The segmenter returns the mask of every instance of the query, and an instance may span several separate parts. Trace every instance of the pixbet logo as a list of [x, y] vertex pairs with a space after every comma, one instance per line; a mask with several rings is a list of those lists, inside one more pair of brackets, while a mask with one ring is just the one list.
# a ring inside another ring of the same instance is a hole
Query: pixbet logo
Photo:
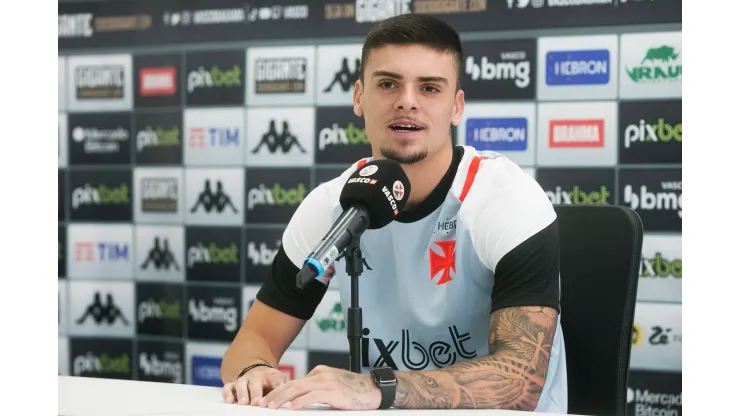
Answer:
[[166, 377], [172, 380], [173, 383], [177, 384], [181, 384], [183, 381], [184, 372], [182, 363], [174, 360], [163, 360], [158, 357], [157, 354], [148, 354], [143, 352], [139, 354], [139, 368], [146, 376], [153, 377]]
[[509, 60], [516, 59], [520, 62], [493, 62], [488, 60], [488, 57], [484, 56], [481, 59], [480, 64], [477, 64], [475, 57], [470, 56], [466, 58], [465, 69], [466, 73], [470, 75], [473, 81], [484, 80], [482, 81], [499, 80], [514, 80], [514, 84], [521, 89], [529, 86], [531, 79], [530, 74], [531, 66], [529, 61], [524, 61], [526, 58], [526, 53], [522, 51], [520, 52], [508, 52], [502, 53], [502, 60]]
[[[74, 257], [76, 262], [86, 262], [101, 261], [129, 261], [129, 247], [128, 243], [104, 242], [95, 243], [91, 242], [74, 242]], [[95, 248], [97, 248], [97, 257], [96, 252]]]
[[258, 266], [270, 266], [281, 244], [281, 240], [276, 240], [275, 243], [276, 249], [270, 249], [264, 242], [260, 242], [259, 247], [253, 242], [249, 241], [247, 248], [247, 254], [253, 265]]
[[176, 146], [180, 144], [180, 130], [176, 125], [169, 129], [165, 129], [159, 126], [154, 129], [148, 125], [145, 129], [138, 132], [136, 137], [137, 143], [137, 151], [140, 151], [146, 147], [151, 146], [157, 147], [162, 146]]
[[92, 352], [88, 352], [84, 355], [76, 356], [73, 362], [73, 376], [79, 376], [84, 374], [99, 373], [109, 373], [130, 374], [131, 368], [130, 356], [126, 354], [122, 354], [119, 356], [111, 356], [105, 353], [97, 355]]
[[678, 279], [682, 279], [682, 259], [666, 259], [659, 251], [652, 257], [642, 257], [641, 277], [659, 278], [664, 279], [670, 277]]
[[369, 143], [364, 129], [358, 128], [354, 123], [349, 122], [346, 127], [342, 128], [339, 127], [338, 123], [333, 123], [331, 128], [327, 127], [322, 129], [319, 133], [319, 150], [324, 150], [327, 146], [342, 145], [368, 145]]
[[241, 86], [241, 69], [238, 65], [234, 65], [231, 70], [224, 70], [215, 65], [207, 72], [201, 65], [197, 70], [189, 72], [188, 79], [188, 92], [191, 93], [198, 88], [227, 87], [237, 87]]
[[110, 188], [105, 185], [100, 185], [94, 189], [89, 183], [74, 189], [72, 195], [72, 206], [74, 210], [83, 205], [119, 204], [126, 204], [130, 202], [129, 197], [129, 190], [127, 185], [123, 182], [118, 188]]
[[590, 205], [597, 204], [604, 205], [608, 204], [608, 199], [611, 194], [605, 185], [600, 186], [599, 191], [587, 192], [583, 190], [576, 184], [571, 190], [565, 190], [559, 186], [556, 187], [555, 191], [545, 191], [552, 204], [577, 204]]
[[276, 205], [281, 206], [286, 205], [295, 206], [302, 202], [306, 194], [306, 188], [304, 184], [300, 183], [294, 188], [283, 188], [280, 183], [275, 183], [271, 188], [267, 188], [264, 184], [260, 184], [257, 188], [250, 189], [248, 193], [248, 209], [251, 210], [257, 205]]
[[232, 243], [224, 247], [219, 247], [212, 241], [207, 247], [199, 242], [196, 245], [188, 248], [188, 267], [191, 268], [195, 265], [200, 263], [213, 264], [236, 264], [239, 260], [237, 244]]
[[176, 300], [172, 302], [168, 302], [164, 299], [160, 299], [157, 303], [152, 297], [147, 300], [139, 304], [138, 311], [138, 318], [139, 324], [151, 319], [179, 320], [181, 316], [181, 305], [180, 301]]
[[682, 123], [678, 123], [673, 125], [666, 123], [663, 118], [659, 118], [655, 124], [649, 124], [642, 118], [638, 124], [632, 124], [626, 127], [624, 136], [625, 138], [624, 144], [625, 148], [630, 148], [631, 144], [638, 142], [642, 143], [649, 142], [655, 143], [662, 142], [669, 142], [673, 140], [680, 142], [682, 141]]
[[633, 209], [637, 209], [649, 211], [657, 210], [676, 211], [679, 217], [682, 217], [682, 194], [680, 193], [682, 189], [682, 181], [661, 181], [661, 187], [664, 192], [649, 192], [647, 186], [643, 185], [639, 187], [639, 191], [633, 189], [632, 185], [626, 185], [624, 189], [624, 201]]

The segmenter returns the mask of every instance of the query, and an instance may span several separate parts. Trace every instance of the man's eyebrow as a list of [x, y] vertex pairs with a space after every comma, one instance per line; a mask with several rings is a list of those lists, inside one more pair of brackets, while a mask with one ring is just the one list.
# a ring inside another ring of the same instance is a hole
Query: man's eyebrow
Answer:
[[[386, 77], [401, 80], [404, 78], [402, 75], [393, 72], [381, 70], [377, 70], [372, 73], [372, 77]], [[450, 84], [446, 78], [437, 76], [423, 76], [416, 79], [421, 82], [437, 82], [445, 84]]]

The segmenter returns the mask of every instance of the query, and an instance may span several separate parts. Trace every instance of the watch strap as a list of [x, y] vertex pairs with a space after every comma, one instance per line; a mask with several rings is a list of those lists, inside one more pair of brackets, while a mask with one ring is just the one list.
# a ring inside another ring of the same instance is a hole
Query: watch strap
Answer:
[[372, 372], [375, 383], [379, 388], [381, 392], [381, 402], [378, 409], [386, 409], [390, 408], [393, 404], [395, 400], [396, 393], [397, 381], [389, 382], [383, 380], [379, 372], [374, 369]]

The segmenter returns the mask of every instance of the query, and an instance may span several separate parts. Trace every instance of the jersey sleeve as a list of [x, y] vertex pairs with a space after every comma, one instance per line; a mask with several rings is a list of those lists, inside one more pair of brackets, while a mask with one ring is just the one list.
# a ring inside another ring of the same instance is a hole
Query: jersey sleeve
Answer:
[[280, 246], [276, 254], [265, 282], [257, 293], [256, 298], [267, 305], [282, 312], [300, 319], [307, 320], [311, 318], [327, 290], [329, 279], [323, 278], [315, 279], [302, 289], [297, 288], [296, 277], [305, 259], [331, 227], [331, 211], [335, 200], [339, 197], [331, 190], [335, 181], [330, 181], [319, 186], [309, 193], [296, 210], [283, 233]]
[[534, 179], [508, 160], [483, 161], [466, 201], [465, 211], [472, 220], [470, 226], [474, 248], [480, 260], [493, 274], [493, 282], [491, 312], [503, 308], [521, 306], [548, 306], [560, 312], [560, 261], [558, 227], [556, 215], [551, 202], [540, 186]]

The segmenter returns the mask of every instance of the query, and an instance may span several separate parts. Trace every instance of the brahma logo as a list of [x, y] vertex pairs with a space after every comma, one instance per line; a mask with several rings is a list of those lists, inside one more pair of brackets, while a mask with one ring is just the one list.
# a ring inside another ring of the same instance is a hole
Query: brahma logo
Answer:
[[582, 119], [580, 120], [550, 120], [549, 125], [549, 148], [604, 148], [604, 119]]
[[140, 80], [139, 85], [140, 90], [139, 92], [141, 96], [165, 96], [174, 95], [177, 89], [176, 82], [176, 72], [175, 67], [162, 67], [144, 68], [140, 70], [139, 75]]

